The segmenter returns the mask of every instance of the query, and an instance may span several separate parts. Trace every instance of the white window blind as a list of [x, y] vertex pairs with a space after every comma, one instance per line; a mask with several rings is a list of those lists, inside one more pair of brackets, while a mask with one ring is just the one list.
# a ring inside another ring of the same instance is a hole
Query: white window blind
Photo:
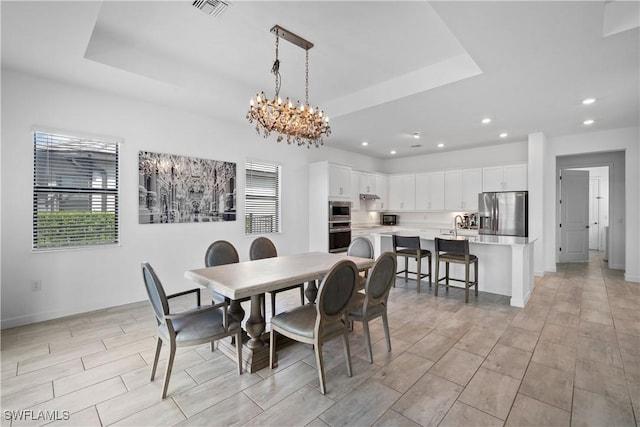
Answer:
[[245, 197], [245, 230], [246, 234], [254, 234], [273, 233], [280, 232], [281, 228], [280, 221], [280, 211], [281, 207], [280, 194], [280, 184], [281, 166], [273, 164], [257, 162], [247, 161], [245, 165], [246, 174]]
[[48, 133], [34, 132], [34, 175], [33, 198], [33, 250], [44, 250], [60, 248], [71, 248], [115, 244], [119, 242], [118, 192], [119, 179], [118, 162], [119, 150], [118, 143]]

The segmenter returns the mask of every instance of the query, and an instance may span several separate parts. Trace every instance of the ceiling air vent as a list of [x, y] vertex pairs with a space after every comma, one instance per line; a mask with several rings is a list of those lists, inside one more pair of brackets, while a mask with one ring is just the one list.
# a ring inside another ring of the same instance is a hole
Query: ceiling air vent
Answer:
[[224, 1], [216, 0], [196, 0], [191, 4], [198, 9], [206, 13], [217, 17], [223, 13], [229, 5], [229, 3]]

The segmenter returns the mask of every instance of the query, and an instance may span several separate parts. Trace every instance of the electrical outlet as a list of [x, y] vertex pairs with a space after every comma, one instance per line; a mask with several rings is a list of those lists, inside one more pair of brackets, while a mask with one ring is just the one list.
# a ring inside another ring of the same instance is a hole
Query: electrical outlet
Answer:
[[41, 291], [42, 289], [42, 285], [41, 280], [33, 280], [31, 283], [31, 290], [35, 292], [36, 291]]

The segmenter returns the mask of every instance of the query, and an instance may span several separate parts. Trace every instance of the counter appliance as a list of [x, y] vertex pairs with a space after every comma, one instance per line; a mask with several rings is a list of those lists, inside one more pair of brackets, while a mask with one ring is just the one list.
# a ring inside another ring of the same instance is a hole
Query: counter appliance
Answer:
[[490, 192], [480, 193], [478, 202], [479, 234], [485, 234], [511, 236], [528, 237], [528, 192], [524, 191], [516, 192]]

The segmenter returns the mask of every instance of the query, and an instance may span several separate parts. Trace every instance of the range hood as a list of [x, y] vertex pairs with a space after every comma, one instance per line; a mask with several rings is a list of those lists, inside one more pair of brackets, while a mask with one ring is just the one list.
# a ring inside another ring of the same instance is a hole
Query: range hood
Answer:
[[360, 194], [360, 199], [365, 200], [374, 200], [379, 199], [381, 198], [377, 195], [373, 194]]

